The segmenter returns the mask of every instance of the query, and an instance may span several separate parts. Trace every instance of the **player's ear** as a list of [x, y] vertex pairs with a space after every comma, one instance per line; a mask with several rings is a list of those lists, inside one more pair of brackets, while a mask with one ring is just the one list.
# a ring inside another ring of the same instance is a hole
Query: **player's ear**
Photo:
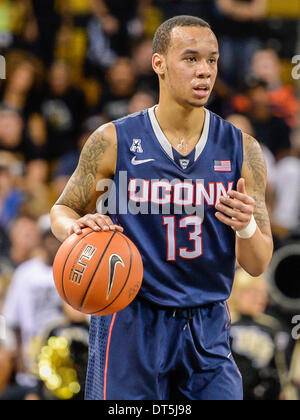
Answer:
[[164, 76], [166, 67], [165, 59], [163, 55], [156, 53], [155, 53], [152, 58], [152, 65], [153, 69], [158, 76]]

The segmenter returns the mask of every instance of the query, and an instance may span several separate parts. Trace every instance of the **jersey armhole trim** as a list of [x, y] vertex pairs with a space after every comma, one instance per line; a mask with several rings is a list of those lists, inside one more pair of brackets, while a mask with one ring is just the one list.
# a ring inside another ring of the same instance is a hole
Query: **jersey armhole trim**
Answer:
[[120, 165], [119, 158], [120, 153], [119, 152], [120, 147], [119, 146], [119, 132], [118, 125], [113, 122], [112, 123], [114, 126], [116, 131], [117, 149], [117, 154], [116, 163], [115, 172], [112, 180], [113, 180], [114, 182], [115, 178], [119, 172]]

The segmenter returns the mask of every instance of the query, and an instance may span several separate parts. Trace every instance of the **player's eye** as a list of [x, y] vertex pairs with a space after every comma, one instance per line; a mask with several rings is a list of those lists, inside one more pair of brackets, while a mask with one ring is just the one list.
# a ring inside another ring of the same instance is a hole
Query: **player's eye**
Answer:
[[212, 59], [209, 59], [209, 63], [212, 64], [216, 63], [218, 61], [214, 58], [210, 58]]
[[196, 60], [197, 62], [196, 57], [189, 57], [185, 58], [186, 61], [191, 62], [196, 62]]

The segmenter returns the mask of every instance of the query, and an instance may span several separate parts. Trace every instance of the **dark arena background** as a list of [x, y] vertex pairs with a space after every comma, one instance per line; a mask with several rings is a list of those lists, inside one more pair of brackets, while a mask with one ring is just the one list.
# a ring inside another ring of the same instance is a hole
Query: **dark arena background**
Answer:
[[[219, 75], [207, 108], [259, 140], [264, 153], [268, 170], [267, 202], [276, 250], [270, 267], [262, 277], [253, 278], [237, 266], [235, 284], [229, 303], [232, 321], [230, 337], [234, 357], [244, 379], [244, 400], [300, 400], [300, 89], [300, 0], [0, 0], [0, 316], [0, 400], [83, 400], [89, 347], [89, 317], [74, 310], [62, 301], [56, 291], [52, 276], [52, 262], [59, 246], [50, 229], [49, 213], [76, 167], [80, 153], [88, 137], [100, 126], [108, 122], [153, 106], [158, 102], [158, 79], [152, 68], [152, 40], [156, 30], [163, 21], [177, 15], [193, 15], [207, 20], [218, 37], [220, 52]], [[144, 414], [189, 415], [192, 409], [189, 405], [162, 406], [145, 404]], [[107, 415], [142, 416], [138, 404], [122, 405], [113, 403], [105, 406]]]

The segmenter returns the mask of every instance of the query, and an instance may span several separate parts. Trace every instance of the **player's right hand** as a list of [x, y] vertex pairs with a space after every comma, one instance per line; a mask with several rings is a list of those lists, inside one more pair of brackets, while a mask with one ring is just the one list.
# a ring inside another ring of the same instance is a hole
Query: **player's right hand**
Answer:
[[91, 228], [96, 232], [100, 232], [117, 231], [122, 232], [125, 230], [121, 226], [114, 224], [110, 217], [98, 213], [94, 214], [88, 214], [81, 218], [75, 221], [74, 222], [69, 229], [69, 235], [72, 235], [74, 233], [78, 235], [82, 234], [82, 230], [87, 227]]

